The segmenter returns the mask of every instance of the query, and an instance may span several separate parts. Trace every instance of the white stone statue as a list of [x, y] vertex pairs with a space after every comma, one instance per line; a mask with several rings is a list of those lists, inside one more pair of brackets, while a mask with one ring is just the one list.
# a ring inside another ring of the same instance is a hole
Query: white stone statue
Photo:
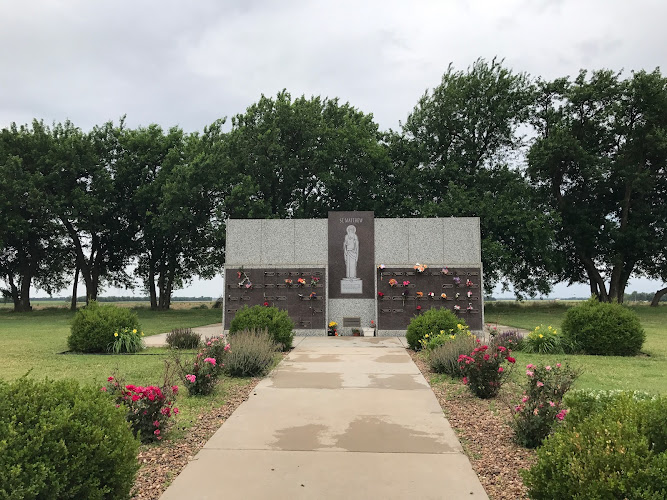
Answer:
[[356, 232], [356, 227], [353, 225], [349, 225], [346, 230], [347, 234], [344, 240], [343, 248], [346, 267], [346, 278], [356, 278], [357, 263], [359, 254], [359, 241]]
[[353, 224], [346, 227], [346, 235], [343, 244], [343, 250], [346, 268], [346, 277], [341, 280], [341, 294], [361, 294], [363, 284], [361, 279], [357, 278], [357, 266], [359, 255], [359, 240], [356, 234], [356, 228]]

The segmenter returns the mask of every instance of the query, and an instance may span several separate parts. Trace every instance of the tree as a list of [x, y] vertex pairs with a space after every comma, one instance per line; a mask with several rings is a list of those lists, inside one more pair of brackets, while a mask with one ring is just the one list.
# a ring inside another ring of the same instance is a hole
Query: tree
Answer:
[[589, 282], [592, 292], [604, 301], [616, 300], [622, 303], [628, 279], [634, 272], [656, 276], [660, 271], [655, 262], [665, 247], [665, 229], [667, 222], [667, 174], [667, 83], [658, 70], [651, 73], [638, 72], [623, 81], [618, 73], [602, 69], [589, 75], [583, 70], [574, 81], [564, 78], [539, 84], [539, 99], [534, 121], [538, 135], [529, 152], [529, 176], [545, 201], [545, 207], [554, 221], [561, 254], [575, 265], [563, 267], [562, 277], [572, 282]]
[[[232, 118], [232, 129], [221, 143], [221, 177], [228, 185], [220, 190], [224, 192], [225, 215], [229, 217], [247, 217], [249, 212], [261, 217], [303, 218], [326, 217], [329, 210], [382, 210], [384, 193], [383, 177], [391, 169], [386, 149], [381, 142], [382, 136], [372, 118], [347, 104], [339, 104], [338, 99], [322, 99], [318, 97], [292, 99], [288, 92], [282, 91], [274, 99], [263, 96], [244, 113]], [[241, 211], [235, 202], [240, 201]]]
[[30, 296], [31, 285], [44, 290], [49, 294], [65, 285], [64, 275], [68, 268], [68, 261], [60, 230], [52, 217], [45, 195], [44, 164], [52, 139], [50, 131], [42, 122], [34, 121], [32, 127], [26, 126], [18, 127], [14, 124], [0, 132], [0, 278], [6, 283], [6, 287], [0, 290], [6, 297], [11, 297], [14, 304], [14, 312], [31, 311]]
[[134, 251], [136, 226], [130, 215], [127, 189], [130, 183], [125, 183], [116, 168], [125, 154], [119, 140], [124, 127], [123, 119], [117, 127], [111, 121], [96, 127], [87, 135], [69, 122], [58, 124], [53, 128], [54, 142], [49, 154], [48, 170], [49, 202], [54, 214], [62, 225], [69, 241], [69, 246], [86, 287], [87, 302], [96, 299], [99, 291], [104, 282], [122, 286], [131, 286], [131, 281], [125, 270]]
[[511, 283], [517, 295], [549, 292], [556, 262], [553, 252], [553, 236], [546, 217], [538, 208], [531, 190], [519, 168], [523, 143], [518, 129], [527, 122], [534, 97], [534, 90], [526, 74], [514, 74], [495, 59], [490, 62], [479, 59], [465, 72], [456, 70], [450, 65], [439, 86], [424, 94], [402, 128], [402, 134], [389, 134], [388, 141], [395, 166], [394, 175], [389, 179], [394, 198], [390, 205], [394, 207], [393, 215], [412, 216], [480, 216], [482, 239], [482, 256], [487, 290], [492, 289], [500, 281], [506, 289]]
[[137, 240], [139, 257], [136, 274], [141, 277], [148, 292], [153, 309], [169, 309], [173, 290], [181, 287], [196, 275], [209, 278], [217, 272], [222, 264], [223, 245], [221, 241], [223, 229], [222, 220], [215, 216], [217, 198], [215, 194], [216, 176], [209, 163], [203, 159], [202, 142], [197, 134], [187, 135], [179, 128], [171, 128], [166, 135], [158, 125], [152, 125], [147, 128], [125, 131], [121, 139], [128, 154], [119, 164], [118, 171], [127, 171], [125, 177], [131, 185], [138, 186], [129, 200], [139, 229]]

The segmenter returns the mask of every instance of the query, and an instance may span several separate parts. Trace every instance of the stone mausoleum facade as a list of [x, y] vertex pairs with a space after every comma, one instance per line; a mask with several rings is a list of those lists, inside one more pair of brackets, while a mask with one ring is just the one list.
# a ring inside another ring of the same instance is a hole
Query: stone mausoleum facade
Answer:
[[328, 219], [291, 219], [281, 220], [231, 219], [227, 221], [226, 260], [224, 271], [223, 322], [227, 330], [235, 312], [245, 306], [268, 305], [287, 310], [295, 325], [297, 335], [327, 335], [327, 324], [335, 320], [340, 334], [349, 335], [354, 328], [367, 328], [376, 324], [378, 336], [402, 336], [411, 318], [433, 307], [446, 307], [467, 321], [473, 331], [481, 330], [483, 325], [483, 291], [479, 218], [375, 218], [373, 212], [330, 212]]

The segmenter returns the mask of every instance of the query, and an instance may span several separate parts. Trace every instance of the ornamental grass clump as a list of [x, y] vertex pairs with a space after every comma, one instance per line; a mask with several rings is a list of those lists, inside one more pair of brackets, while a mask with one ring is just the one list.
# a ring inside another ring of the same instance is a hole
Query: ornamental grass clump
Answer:
[[109, 345], [108, 350], [114, 354], [125, 353], [133, 353], [145, 349], [145, 345], [143, 341], [144, 333], [134, 328], [123, 327], [116, 332], [114, 332], [114, 341]]
[[470, 355], [461, 355], [458, 360], [461, 373], [463, 374], [463, 383], [467, 385], [473, 394], [483, 399], [495, 397], [498, 393], [505, 378], [507, 377], [510, 370], [506, 370], [502, 365], [506, 361], [513, 365], [516, 361], [511, 355], [511, 350], [501, 346], [494, 348], [489, 348], [487, 344], [482, 345], [479, 339], [476, 341], [478, 346], [472, 351]]
[[579, 373], [558, 363], [554, 365], [538, 366], [529, 363], [526, 368], [526, 377], [524, 381], [524, 389], [522, 398], [514, 407], [512, 426], [515, 441], [522, 446], [532, 448], [538, 447], [550, 433], [556, 424], [563, 421], [568, 412], [563, 403], [563, 398], [574, 382]]
[[178, 408], [174, 406], [176, 396], [178, 392], [178, 387], [169, 383], [165, 376], [165, 381], [160, 387], [152, 385], [148, 386], [139, 386], [127, 383], [111, 375], [107, 380], [107, 385], [102, 387], [100, 391], [109, 393], [114, 399], [117, 407], [123, 406], [126, 410], [126, 419], [130, 424], [133, 434], [140, 439], [142, 443], [147, 443], [161, 440], [167, 427], [168, 421], [172, 415], [178, 414]]
[[266, 330], [246, 330], [248, 331], [238, 332], [231, 340], [231, 348], [227, 355], [225, 366], [225, 373], [234, 377], [248, 377], [265, 375], [269, 370], [272, 365], [276, 352], [280, 350]]
[[502, 346], [515, 351], [519, 351], [523, 350], [524, 338], [517, 330], [507, 330], [502, 332], [496, 333], [491, 335], [491, 339], [489, 343], [489, 347], [495, 347]]
[[435, 373], [443, 373], [455, 377], [459, 376], [461, 372], [458, 361], [460, 356], [469, 353], [475, 348], [476, 342], [474, 336], [462, 335], [464, 336], [456, 336], [439, 346], [427, 351], [427, 361], [431, 370]]
[[562, 354], [563, 352], [562, 338], [552, 326], [545, 327], [544, 325], [538, 325], [524, 340], [522, 350], [529, 353], [548, 354]]
[[166, 341], [170, 348], [175, 349], [195, 349], [199, 347], [201, 343], [201, 336], [195, 332], [190, 328], [178, 328], [172, 330], [166, 337]]

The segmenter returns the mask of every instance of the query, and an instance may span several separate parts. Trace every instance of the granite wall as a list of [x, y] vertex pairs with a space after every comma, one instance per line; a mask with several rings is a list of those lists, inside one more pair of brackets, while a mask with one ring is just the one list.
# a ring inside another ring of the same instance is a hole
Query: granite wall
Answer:
[[[479, 218], [406, 218], [402, 219], [374, 218], [375, 250], [375, 263], [393, 267], [411, 267], [418, 262], [434, 268], [439, 266], [474, 267], [482, 270], [481, 253], [480, 223]], [[232, 219], [227, 221], [227, 243], [225, 268], [271, 268], [324, 267], [328, 271], [328, 219], [290, 219], [284, 220]], [[342, 318], [350, 316], [360, 317], [362, 327], [367, 327], [372, 319], [377, 322], [375, 299], [354, 299], [350, 298], [330, 299], [328, 293], [325, 301], [327, 321], [336, 321], [342, 327]], [[405, 330], [379, 330], [378, 336], [403, 335]], [[326, 335], [326, 331], [311, 330], [305, 333], [302, 329], [299, 334]], [[480, 276], [480, 290], [483, 285], [483, 276]]]

